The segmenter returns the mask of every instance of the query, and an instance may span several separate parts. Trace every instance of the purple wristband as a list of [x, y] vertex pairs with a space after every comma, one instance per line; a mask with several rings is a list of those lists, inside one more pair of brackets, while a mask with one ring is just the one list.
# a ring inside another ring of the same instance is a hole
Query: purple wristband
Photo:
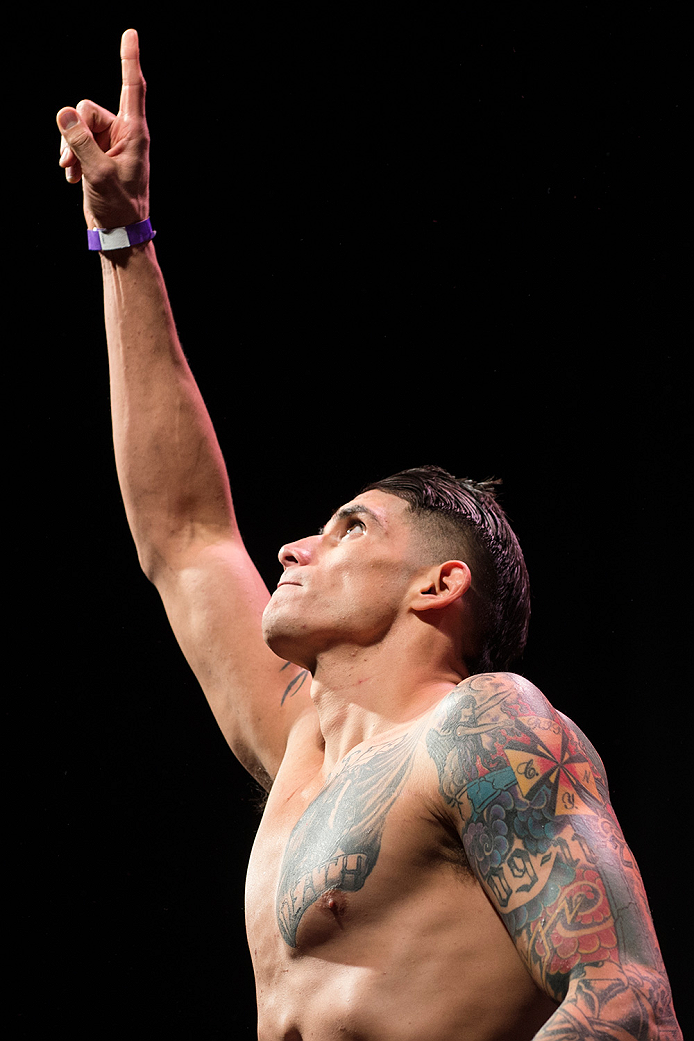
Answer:
[[154, 238], [156, 233], [152, 228], [150, 218], [146, 220], [123, 227], [112, 229], [90, 229], [87, 233], [89, 250], [107, 251], [124, 248], [146, 242]]

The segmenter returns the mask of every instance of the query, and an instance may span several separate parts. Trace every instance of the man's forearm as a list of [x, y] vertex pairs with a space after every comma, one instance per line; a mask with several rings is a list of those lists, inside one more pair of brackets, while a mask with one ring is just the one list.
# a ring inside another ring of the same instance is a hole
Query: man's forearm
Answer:
[[535, 1037], [535, 1041], [601, 1041], [606, 1037], [637, 1041], [643, 1038], [656, 1038], [660, 1041], [682, 1041], [682, 1033], [673, 1009], [670, 987], [665, 971], [659, 972], [632, 963], [626, 972], [613, 963], [605, 962], [588, 967], [583, 978], [574, 980], [565, 999]]
[[183, 553], [193, 540], [229, 536], [235, 524], [224, 463], [209, 416], [181, 348], [154, 246], [150, 244], [102, 255], [105, 316], [109, 355], [114, 443], [119, 480], [128, 517], [143, 568], [153, 578], [160, 564]]

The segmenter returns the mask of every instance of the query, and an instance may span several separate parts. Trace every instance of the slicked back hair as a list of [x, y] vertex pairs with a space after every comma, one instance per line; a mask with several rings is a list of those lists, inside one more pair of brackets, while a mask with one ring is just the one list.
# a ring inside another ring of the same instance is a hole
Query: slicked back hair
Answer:
[[472, 599], [476, 633], [474, 657], [465, 659], [470, 673], [508, 670], [521, 656], [526, 643], [530, 614], [530, 600], [528, 575], [520, 545], [495, 495], [499, 480], [474, 481], [467, 478], [457, 478], [438, 466], [425, 466], [404, 471], [368, 485], [361, 492], [376, 490], [397, 496], [408, 502], [427, 554], [431, 552], [431, 564], [457, 558], [467, 563], [472, 573]]

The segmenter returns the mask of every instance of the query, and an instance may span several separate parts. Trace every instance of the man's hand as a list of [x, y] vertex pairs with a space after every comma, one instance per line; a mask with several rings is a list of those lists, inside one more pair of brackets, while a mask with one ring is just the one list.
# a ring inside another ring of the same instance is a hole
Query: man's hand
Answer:
[[140, 68], [138, 36], [136, 30], [130, 29], [123, 34], [121, 43], [122, 85], [119, 110], [116, 115], [89, 100], [82, 100], [76, 108], [64, 107], [57, 113], [57, 121], [61, 134], [60, 166], [64, 169], [69, 183], [83, 183], [84, 212], [88, 227], [114, 228], [145, 220], [149, 215], [149, 136], [145, 116], [145, 82]]

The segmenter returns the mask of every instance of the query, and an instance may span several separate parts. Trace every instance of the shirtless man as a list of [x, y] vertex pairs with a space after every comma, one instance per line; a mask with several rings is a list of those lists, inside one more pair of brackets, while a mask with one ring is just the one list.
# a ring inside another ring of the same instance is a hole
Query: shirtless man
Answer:
[[81, 181], [88, 229], [144, 228], [144, 241], [130, 246], [126, 231], [100, 237], [117, 464], [125, 505], [142, 567], [160, 592], [175, 634], [235, 755], [270, 792], [247, 872], [247, 928], [256, 981], [261, 1041], [454, 1041], [682, 1038], [640, 876], [611, 807], [604, 768], [589, 740], [528, 681], [505, 670], [523, 646], [527, 622], [527, 583], [520, 549], [490, 491], [433, 469], [406, 473], [361, 493], [330, 517], [319, 533], [286, 545], [279, 551], [284, 574], [271, 597], [248, 556], [236, 524], [225, 466], [207, 413], [180, 347], [148, 227], [148, 142], [137, 34], [131, 29], [122, 36], [122, 96], [117, 116], [88, 101], [58, 112], [62, 165], [71, 184]]

